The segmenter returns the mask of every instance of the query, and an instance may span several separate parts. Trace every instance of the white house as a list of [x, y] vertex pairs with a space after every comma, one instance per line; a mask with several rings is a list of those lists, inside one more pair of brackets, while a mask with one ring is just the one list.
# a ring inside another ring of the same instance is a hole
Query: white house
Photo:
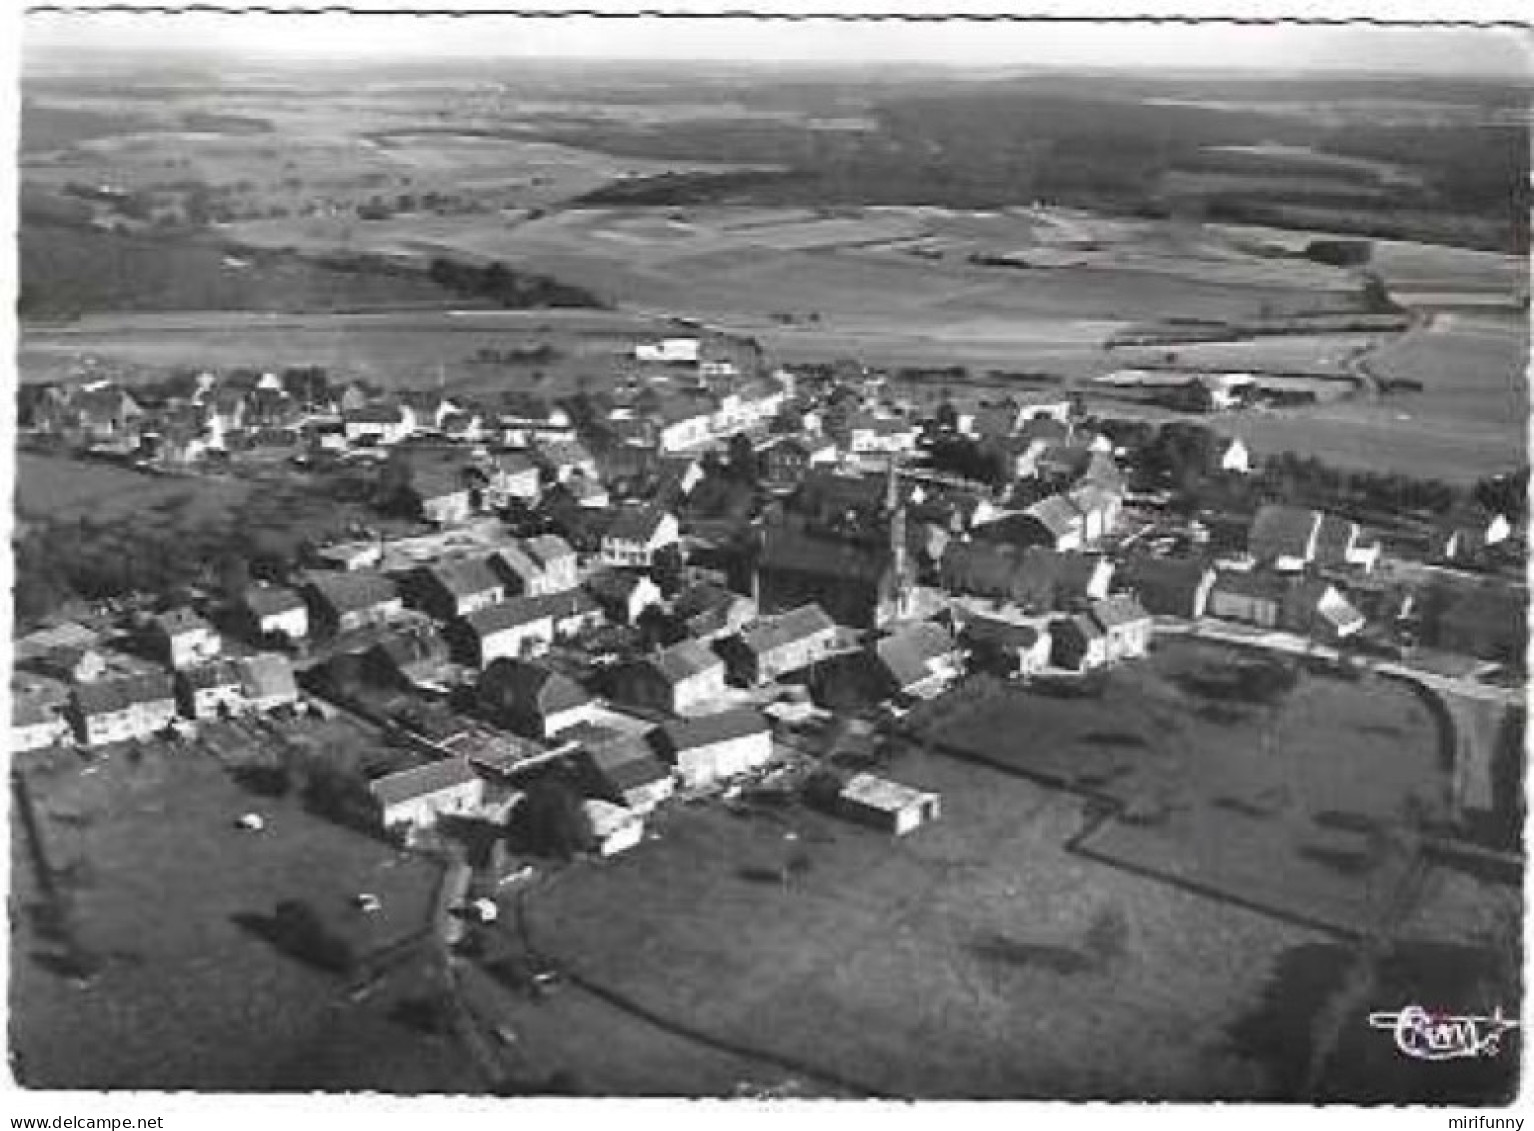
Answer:
[[656, 743], [663, 758], [671, 764], [683, 787], [690, 789], [704, 788], [763, 766], [772, 755], [771, 729], [765, 718], [753, 709], [737, 708], [714, 714], [669, 722], [657, 730]]
[[415, 411], [408, 405], [396, 403], [375, 403], [343, 413], [343, 433], [348, 444], [374, 444], [382, 446], [397, 444], [415, 433], [417, 422]]
[[380, 822], [386, 830], [402, 830], [411, 834], [433, 827], [444, 815], [469, 815], [477, 811], [484, 801], [485, 784], [466, 759], [452, 758], [389, 774], [374, 780], [368, 788], [378, 810]]
[[667, 338], [655, 342], [635, 344], [634, 355], [636, 361], [666, 364], [696, 364], [700, 358], [700, 341], [696, 338]]
[[517, 658], [540, 655], [547, 651], [554, 638], [554, 621], [546, 605], [536, 598], [514, 597], [504, 602], [475, 610], [462, 617], [456, 628], [465, 651], [473, 663], [483, 669], [499, 658]]
[[670, 513], [655, 507], [644, 506], [624, 508], [617, 513], [602, 540], [602, 559], [608, 566], [647, 567], [653, 564], [655, 554], [662, 549], [677, 544], [680, 538], [678, 519]]

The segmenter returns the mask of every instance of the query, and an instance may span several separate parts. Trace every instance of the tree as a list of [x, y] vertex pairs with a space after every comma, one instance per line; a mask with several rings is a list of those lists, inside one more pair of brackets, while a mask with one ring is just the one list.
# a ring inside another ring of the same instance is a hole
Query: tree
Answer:
[[564, 775], [548, 774], [537, 779], [529, 785], [525, 799], [518, 809], [518, 822], [529, 848], [554, 857], [567, 859], [595, 848], [595, 836], [584, 810], [580, 791]]

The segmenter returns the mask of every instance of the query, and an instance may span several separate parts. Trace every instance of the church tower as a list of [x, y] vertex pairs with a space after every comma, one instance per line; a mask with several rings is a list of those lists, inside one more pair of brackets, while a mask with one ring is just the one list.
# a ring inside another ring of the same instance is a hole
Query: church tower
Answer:
[[891, 562], [895, 591], [895, 617], [903, 617], [911, 611], [913, 579], [910, 569], [906, 507], [900, 491], [895, 458], [891, 454], [887, 466], [887, 478], [884, 510], [889, 532]]

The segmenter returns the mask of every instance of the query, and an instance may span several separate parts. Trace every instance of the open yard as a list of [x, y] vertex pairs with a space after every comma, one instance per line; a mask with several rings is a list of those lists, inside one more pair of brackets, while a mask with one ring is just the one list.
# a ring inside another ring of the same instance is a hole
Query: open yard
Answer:
[[190, 478], [152, 475], [117, 464], [21, 452], [17, 454], [15, 506], [20, 518], [69, 521], [83, 516], [102, 523], [135, 516], [145, 523], [172, 518], [188, 527], [220, 521], [249, 495], [249, 484], [233, 479]]
[[[20, 818], [13, 820], [11, 1041], [17, 1078], [29, 1087], [248, 1090], [359, 1087], [379, 1090], [468, 1088], [476, 1085], [467, 1065], [446, 1042], [425, 1038], [398, 1019], [399, 997], [428, 992], [426, 972], [409, 960], [367, 1001], [348, 1000], [346, 978], [283, 947], [279, 905], [294, 900], [310, 908], [321, 930], [363, 959], [379, 957], [427, 931], [437, 883], [436, 866], [312, 815], [294, 797], [274, 798], [245, 791], [212, 759], [190, 747], [154, 744], [136, 758], [123, 748], [85, 760], [68, 753], [26, 775], [48, 868], [66, 911], [62, 927], [50, 907]], [[384, 907], [373, 916], [357, 911], [352, 898], [363, 890], [379, 895]], [[235, 820], [251, 810], [264, 814], [268, 828], [259, 833], [238, 829]], [[95, 969], [87, 980], [77, 978], [81, 962]], [[345, 1065], [335, 1061], [336, 1047], [348, 1049]]]

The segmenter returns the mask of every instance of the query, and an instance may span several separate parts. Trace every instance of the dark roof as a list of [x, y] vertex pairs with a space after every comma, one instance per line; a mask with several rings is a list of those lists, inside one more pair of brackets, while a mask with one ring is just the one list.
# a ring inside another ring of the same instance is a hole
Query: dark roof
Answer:
[[835, 622], [816, 604], [809, 604], [773, 617], [764, 617], [743, 629], [739, 636], [747, 648], [758, 655], [823, 633], [835, 633]]
[[546, 569], [556, 561], [561, 561], [574, 557], [576, 553], [563, 538], [553, 534], [543, 534], [522, 541], [523, 550]]
[[1272, 602], [1282, 602], [1288, 590], [1288, 584], [1285, 578], [1270, 573], [1256, 572], [1227, 571], [1218, 573], [1212, 593], [1229, 593]]
[[455, 597], [475, 595], [503, 587], [503, 583], [491, 568], [487, 559], [474, 558], [455, 562], [450, 562], [421, 568], [422, 575], [431, 579], [444, 590]]
[[174, 691], [171, 676], [160, 672], [146, 672], [139, 674], [78, 685], [73, 689], [72, 694], [81, 713], [86, 716], [118, 712], [136, 704], [174, 700]]
[[561, 592], [526, 598], [557, 621], [573, 617], [588, 615], [595, 612], [600, 612], [600, 607], [586, 591], [577, 588]]
[[315, 573], [310, 575], [308, 583], [319, 597], [339, 613], [351, 612], [375, 607], [398, 599], [398, 592], [394, 582], [382, 574], [366, 571], [349, 571], [342, 573]]
[[668, 514], [665, 510], [652, 506], [622, 507], [616, 511], [605, 533], [605, 537], [645, 543], [655, 537]]
[[1312, 510], [1281, 504], [1266, 504], [1260, 508], [1254, 517], [1248, 533], [1248, 550], [1258, 558], [1294, 557], [1307, 557], [1311, 535], [1317, 523], [1318, 513]]
[[953, 649], [952, 637], [942, 626], [930, 621], [922, 621], [904, 627], [877, 642], [874, 647], [880, 661], [901, 688], [911, 687], [930, 676], [928, 664]]
[[763, 716], [753, 709], [740, 707], [718, 713], [670, 722], [659, 728], [658, 736], [664, 747], [674, 752], [698, 748], [751, 736], [770, 732], [769, 724]]
[[292, 665], [286, 656], [274, 653], [262, 653], [239, 659], [236, 663], [241, 674], [244, 690], [248, 697], [262, 699], [276, 696], [295, 698], [298, 692]]
[[370, 792], [381, 806], [388, 806], [461, 786], [475, 780], [478, 776], [466, 759], [452, 758], [389, 774], [370, 783]]
[[507, 571], [529, 583], [538, 579], [544, 571], [544, 566], [526, 550], [522, 544], [512, 543], [499, 547], [494, 555], [502, 564]]
[[723, 661], [704, 643], [690, 639], [684, 640], [641, 661], [655, 670], [670, 684], [675, 684], [722, 667]]
[[197, 666], [179, 673], [189, 689], [195, 691], [221, 687], [239, 686], [243, 683], [240, 671], [234, 661], [225, 659]]
[[1091, 615], [1105, 630], [1149, 620], [1149, 615], [1133, 596], [1126, 594], [1118, 594], [1103, 600], [1094, 602], [1091, 607]]
[[478, 636], [483, 637], [530, 624], [542, 619], [551, 617], [552, 613], [546, 604], [538, 598], [512, 597], [501, 603], [490, 605], [474, 611], [461, 618], [464, 624]]
[[384, 402], [364, 405], [344, 413], [344, 420], [349, 423], [370, 424], [399, 424], [405, 419], [403, 407], [396, 403]]
[[788, 528], [769, 528], [764, 538], [758, 566], [761, 570], [797, 573], [836, 578], [842, 582], [855, 581], [867, 584], [880, 582], [893, 566], [891, 549], [881, 544], [859, 543]]
[[1203, 560], [1188, 558], [1160, 558], [1147, 554], [1129, 556], [1120, 564], [1118, 577], [1152, 606], [1178, 604], [1198, 591], [1211, 568]]
[[1070, 500], [1061, 495], [1052, 495], [1038, 501], [1025, 509], [1025, 513], [1035, 519], [1057, 538], [1074, 531], [1081, 514]]
[[586, 579], [586, 585], [594, 596], [614, 601], [627, 601], [634, 591], [642, 583], [649, 580], [645, 574], [611, 569], [596, 572]]
[[1357, 524], [1352, 521], [1330, 513], [1323, 512], [1317, 534], [1316, 558], [1321, 562], [1337, 564], [1344, 561], [1348, 546], [1359, 530]]
[[446, 642], [434, 626], [414, 626], [386, 634], [375, 647], [401, 671], [406, 672], [420, 667], [443, 664], [448, 660], [449, 650]]
[[168, 637], [191, 632], [205, 632], [212, 631], [212, 626], [202, 617], [192, 610], [184, 608], [178, 608], [156, 615], [153, 619], [156, 626]]
[[978, 614], [972, 614], [964, 620], [961, 632], [971, 639], [1007, 647], [1024, 648], [1033, 648], [1044, 634], [1044, 630], [1037, 625]]
[[304, 608], [304, 604], [300, 595], [293, 589], [279, 586], [261, 585], [252, 587], [245, 592], [244, 604], [258, 617], [265, 617], [285, 613]]
[[502, 701], [532, 706], [544, 714], [552, 714], [579, 707], [592, 701], [586, 690], [569, 678], [542, 665], [512, 658], [501, 658], [492, 662], [481, 676], [479, 685], [482, 693], [490, 693]]
[[642, 737], [635, 735], [622, 735], [613, 739], [584, 747], [585, 756], [607, 782], [621, 792], [669, 779], [670, 771], [652, 752]]

